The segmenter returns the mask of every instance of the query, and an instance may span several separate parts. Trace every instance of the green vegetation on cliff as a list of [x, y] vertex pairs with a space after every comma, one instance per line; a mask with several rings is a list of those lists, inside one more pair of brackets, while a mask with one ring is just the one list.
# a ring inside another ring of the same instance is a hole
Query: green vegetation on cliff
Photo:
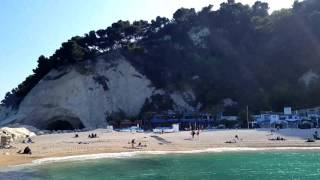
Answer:
[[207, 110], [219, 107], [224, 99], [233, 99], [240, 110], [248, 104], [253, 111], [266, 110], [280, 110], [283, 106], [304, 107], [320, 105], [320, 81], [318, 77], [320, 69], [320, 0], [307, 0], [294, 3], [292, 9], [285, 9], [268, 14], [268, 4], [257, 1], [252, 7], [230, 0], [226, 3], [222, 3], [220, 9], [213, 11], [211, 5], [203, 8], [200, 12], [190, 9], [181, 8], [175, 12], [172, 21], [166, 18], [158, 17], [150, 23], [142, 20], [131, 23], [127, 21], [118, 21], [108, 28], [90, 32], [82, 37], [77, 36], [64, 43], [51, 57], [39, 56], [38, 65], [33, 74], [17, 87], [7, 94], [2, 103], [7, 106], [17, 108], [19, 104], [32, 88], [52, 69], [79, 63], [103, 54], [119, 50], [135, 67], [149, 78], [156, 87], [170, 91], [183, 90], [194, 90], [197, 101], [202, 104], [202, 109]]

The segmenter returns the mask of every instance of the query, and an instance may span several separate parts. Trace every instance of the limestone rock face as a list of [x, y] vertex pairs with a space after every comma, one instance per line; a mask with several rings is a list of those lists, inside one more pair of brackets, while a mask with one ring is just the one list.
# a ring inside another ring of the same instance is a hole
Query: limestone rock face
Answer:
[[90, 128], [106, 127], [108, 118], [111, 113], [120, 111], [129, 116], [133, 116], [138, 114], [147, 97], [151, 96], [154, 89], [148, 79], [138, 72], [135, 69], [131, 64], [122, 57], [101, 57], [93, 62], [88, 62], [87, 65], [67, 67], [61, 70], [53, 70], [39, 82], [25, 98], [20, 105], [15, 121], [45, 129], [48, 124], [57, 120], [66, 120], [77, 128], [82, 126]]
[[193, 92], [189, 90], [182, 93], [178, 92], [174, 92], [170, 94], [171, 99], [172, 99], [175, 104], [175, 109], [183, 111], [194, 111], [198, 110], [197, 106], [192, 106], [192, 103], [193, 105], [196, 98]]
[[[13, 115], [4, 119], [0, 119], [0, 124], [19, 123], [34, 126], [40, 129], [48, 129], [48, 126], [58, 121], [66, 121], [75, 128], [102, 128], [107, 126], [109, 117], [114, 113], [123, 113], [127, 116], [137, 116], [140, 112], [147, 98], [149, 98], [153, 95], [163, 91], [164, 90], [155, 89], [150, 80], [140, 73], [121, 55], [106, 55], [98, 58], [93, 61], [87, 60], [83, 64], [63, 67], [57, 70], [53, 70], [46, 75], [28, 94], [21, 103], [17, 112]], [[176, 93], [172, 99], [179, 106], [185, 106], [190, 110], [190, 106], [180, 98]]]

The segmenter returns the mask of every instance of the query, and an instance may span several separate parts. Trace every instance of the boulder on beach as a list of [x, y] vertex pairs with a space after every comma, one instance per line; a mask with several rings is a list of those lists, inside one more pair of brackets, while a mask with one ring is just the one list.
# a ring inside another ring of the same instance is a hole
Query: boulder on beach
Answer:
[[[6, 135], [10, 136], [15, 139], [21, 139], [27, 137], [27, 136], [30, 137], [36, 136], [36, 129], [20, 126], [22, 127], [4, 127], [0, 128], [0, 135]], [[35, 131], [33, 131], [29, 130], [31, 129]]]
[[32, 151], [31, 150], [28, 146], [24, 149], [23, 154], [32, 154]]

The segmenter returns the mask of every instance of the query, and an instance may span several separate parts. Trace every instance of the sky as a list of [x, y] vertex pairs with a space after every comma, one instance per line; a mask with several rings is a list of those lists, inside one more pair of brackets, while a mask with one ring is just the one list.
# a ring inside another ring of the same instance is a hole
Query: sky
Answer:
[[[37, 66], [37, 60], [40, 55], [50, 56], [60, 47], [61, 43], [66, 41], [73, 36], [82, 35], [92, 30], [96, 30], [104, 28], [119, 20], [127, 20], [131, 21], [143, 19], [149, 21], [157, 16], [163, 16], [171, 18], [173, 13], [180, 7], [190, 8], [192, 7], [197, 10], [201, 10], [201, 8], [210, 4], [214, 5], [214, 9], [217, 9], [221, 3], [228, 0], [89, 0], [1, 0], [0, 5], [0, 101], [5, 95], [5, 93], [16, 87], [28, 76], [32, 74], [32, 70]], [[278, 10], [282, 8], [290, 8], [295, 0], [260, 0], [269, 3], [270, 11]], [[236, 0], [236, 2], [252, 5], [256, 0]]]

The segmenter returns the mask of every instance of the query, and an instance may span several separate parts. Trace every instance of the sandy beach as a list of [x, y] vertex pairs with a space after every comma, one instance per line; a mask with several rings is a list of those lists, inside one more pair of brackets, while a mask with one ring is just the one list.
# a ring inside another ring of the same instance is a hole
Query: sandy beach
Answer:
[[[261, 148], [280, 147], [320, 147], [320, 141], [309, 143], [305, 140], [311, 136], [317, 129], [310, 129], [306, 130], [298, 129], [283, 129], [272, 134], [269, 129], [245, 130], [224, 130], [202, 131], [199, 136], [192, 139], [190, 131], [186, 131], [175, 133], [160, 134], [148, 133], [108, 132], [102, 129], [97, 130], [77, 133], [80, 138], [74, 138], [75, 133], [50, 134], [33, 137], [34, 144], [26, 144], [19, 142], [14, 142], [11, 149], [0, 149], [0, 167], [5, 167], [28, 163], [38, 159], [53, 157], [62, 157], [76, 155], [123, 152], [144, 151], [179, 151], [204, 150], [209, 148], [236, 147]], [[16, 153], [23, 149], [28, 145], [32, 150], [32, 155], [24, 155]], [[140, 142], [147, 147], [132, 148], [129, 142], [135, 137], [137, 144]], [[280, 136], [286, 139], [285, 141], [274, 141], [268, 140]], [[88, 138], [89, 133], [96, 133], [99, 138]], [[236, 140], [237, 143], [228, 144], [224, 142]], [[234, 139], [237, 134], [240, 140]]]

